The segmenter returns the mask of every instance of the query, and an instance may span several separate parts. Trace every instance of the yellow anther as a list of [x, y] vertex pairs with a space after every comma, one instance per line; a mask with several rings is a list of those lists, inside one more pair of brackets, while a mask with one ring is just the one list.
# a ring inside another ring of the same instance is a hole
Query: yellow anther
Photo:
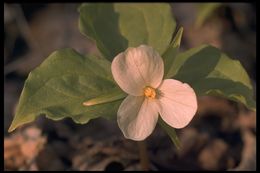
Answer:
[[148, 86], [144, 88], [144, 95], [148, 98], [152, 98], [153, 100], [156, 96], [156, 90], [153, 88]]

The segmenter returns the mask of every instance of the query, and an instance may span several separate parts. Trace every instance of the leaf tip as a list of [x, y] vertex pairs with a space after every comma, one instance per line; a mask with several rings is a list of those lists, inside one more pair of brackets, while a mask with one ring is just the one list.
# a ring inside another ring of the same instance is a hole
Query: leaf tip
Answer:
[[173, 47], [176, 47], [180, 46], [181, 40], [183, 33], [184, 28], [182, 27], [180, 27], [177, 32], [174, 38], [173, 43]]
[[16, 128], [16, 126], [12, 123], [8, 130], [8, 134], [9, 133], [13, 132]]
[[180, 35], [181, 34], [182, 36], [184, 28], [181, 26], [178, 31]]
[[82, 103], [84, 104], [82, 105], [87, 106], [91, 106], [97, 104], [97, 103], [92, 100], [89, 100]]

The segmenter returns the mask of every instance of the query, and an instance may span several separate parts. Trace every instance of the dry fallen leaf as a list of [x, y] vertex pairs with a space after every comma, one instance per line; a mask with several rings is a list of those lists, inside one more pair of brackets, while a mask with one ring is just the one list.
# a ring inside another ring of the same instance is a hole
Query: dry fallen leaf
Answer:
[[29, 127], [24, 130], [25, 131], [15, 133], [9, 137], [5, 137], [4, 142], [4, 151], [5, 169], [8, 170], [37, 170], [37, 167], [34, 161], [39, 152], [40, 151], [41, 151], [43, 147], [46, 142], [46, 137], [42, 136], [41, 132], [38, 128], [34, 127]]

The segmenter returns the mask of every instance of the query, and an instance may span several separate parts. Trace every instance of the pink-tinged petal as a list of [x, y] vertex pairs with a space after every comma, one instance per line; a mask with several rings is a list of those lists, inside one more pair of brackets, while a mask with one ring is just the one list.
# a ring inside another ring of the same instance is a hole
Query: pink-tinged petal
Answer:
[[122, 90], [131, 95], [138, 96], [143, 95], [143, 90], [145, 86], [150, 86], [156, 89], [160, 84], [162, 80], [164, 71], [164, 66], [163, 61], [159, 54], [155, 50], [150, 47], [145, 45], [142, 45], [136, 48], [129, 48], [123, 53], [117, 55], [112, 62], [111, 68], [113, 76], [115, 80]]
[[145, 99], [144, 97], [140, 96], [133, 96], [129, 95], [121, 104], [119, 108], [117, 116], [117, 120], [119, 127], [123, 133], [125, 137], [126, 138], [138, 141], [144, 140], [146, 138], [151, 134], [155, 127], [158, 119], [158, 109], [156, 101], [152, 101], [152, 99]]
[[197, 100], [196, 95], [194, 91], [188, 84], [180, 82], [181, 81], [170, 79], [166, 79], [168, 80], [164, 80], [159, 88], [161, 95], [159, 98], [159, 112], [162, 118], [166, 123], [175, 128], [182, 128], [186, 126], [192, 119], [196, 113], [197, 109]]

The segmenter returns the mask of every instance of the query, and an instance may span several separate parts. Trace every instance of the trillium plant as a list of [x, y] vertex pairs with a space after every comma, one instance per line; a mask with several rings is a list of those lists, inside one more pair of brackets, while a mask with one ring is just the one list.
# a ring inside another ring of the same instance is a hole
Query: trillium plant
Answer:
[[177, 27], [172, 12], [171, 6], [167, 3], [95, 3], [87, 4], [83, 3], [78, 9], [79, 13], [79, 31], [95, 43], [99, 52], [92, 55], [83, 55], [71, 48], [67, 48], [55, 51], [39, 66], [29, 74], [20, 97], [15, 116], [9, 129], [10, 132], [22, 125], [34, 121], [38, 116], [43, 115], [53, 120], [59, 120], [70, 117], [75, 123], [86, 124], [90, 120], [102, 117], [109, 120], [117, 121], [124, 137], [136, 141], [142, 141], [151, 135], [157, 123], [169, 136], [177, 148], [181, 147], [174, 129], [183, 128], [191, 122], [196, 113], [198, 105], [197, 99], [202, 96], [218, 96], [239, 103], [251, 110], [256, 111], [253, 89], [249, 76], [239, 61], [228, 57], [217, 48], [206, 44], [184, 51], [179, 51], [182, 35], [186, 28]]

